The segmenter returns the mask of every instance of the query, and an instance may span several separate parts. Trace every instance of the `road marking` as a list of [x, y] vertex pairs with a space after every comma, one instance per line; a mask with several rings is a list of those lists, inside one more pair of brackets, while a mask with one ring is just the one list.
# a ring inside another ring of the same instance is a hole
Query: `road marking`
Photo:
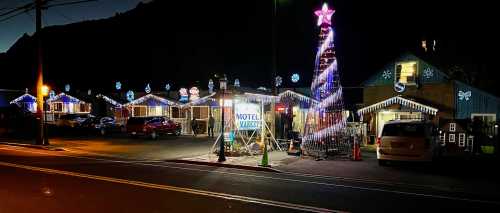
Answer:
[[[476, 203], [480, 203], [500, 205], [500, 201], [493, 201], [473, 199], [464, 198], [441, 195], [426, 194], [422, 193], [407, 192], [403, 191], [391, 190], [381, 188], [369, 187], [355, 186], [340, 184], [328, 183], [315, 181], [311, 181], [301, 180], [289, 178], [275, 177], [259, 175], [240, 173], [236, 173], [221, 171], [210, 170], [194, 168], [190, 168], [167, 165], [161, 164], [139, 163], [127, 161], [119, 160], [104, 159], [88, 157], [76, 156], [68, 155], [60, 153], [46, 153], [15, 149], [12, 151], [16, 151], [41, 154], [67, 157], [93, 160], [102, 161], [106, 161], [116, 163], [128, 164], [135, 165], [168, 168], [183, 170], [202, 172], [223, 174], [226, 175], [233, 175], [265, 179], [269, 179], [283, 181], [296, 182], [310, 184], [327, 186], [331, 187], [346, 188], [367, 191], [372, 191], [405, 195], [449, 200], [471, 202]], [[0, 148], [0, 149], [4, 149], [9, 150], [11, 149], [5, 148]]]
[[344, 212], [346, 211], [333, 210], [329, 209], [303, 205], [283, 202], [263, 199], [251, 197], [222, 193], [200, 190], [188, 188], [163, 185], [131, 180], [107, 177], [59, 170], [17, 164], [15, 164], [4, 162], [0, 162], [0, 166], [10, 167], [52, 174], [64, 175], [68, 176], [84, 178], [103, 181], [130, 185], [148, 188], [158, 189], [199, 195], [218, 198], [258, 204], [289, 209], [311, 212]]

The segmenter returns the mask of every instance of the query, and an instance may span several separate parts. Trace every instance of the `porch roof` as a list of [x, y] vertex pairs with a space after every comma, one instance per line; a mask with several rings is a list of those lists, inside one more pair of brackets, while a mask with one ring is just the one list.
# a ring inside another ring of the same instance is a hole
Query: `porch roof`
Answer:
[[48, 103], [60, 101], [63, 102], [80, 103], [84, 103], [86, 102], [82, 101], [79, 99], [64, 93], [59, 93], [59, 94], [53, 97], [48, 99], [46, 102]]
[[23, 103], [31, 103], [36, 102], [36, 97], [33, 96], [27, 93], [23, 95], [22, 95], [15, 99], [10, 102], [10, 104], [16, 104], [20, 102]]
[[152, 94], [148, 94], [146, 95], [141, 97], [123, 105], [123, 106], [127, 107], [128, 106], [141, 104], [141, 103], [145, 102], [150, 99], [153, 99], [164, 104], [169, 105], [178, 105], [178, 103], [161, 97]]
[[101, 98], [110, 104], [117, 107], [122, 107], [122, 104], [111, 98], [105, 95], [99, 94], [95, 97], [100, 98]]
[[368, 113], [378, 110], [393, 104], [398, 104], [426, 113], [433, 115], [435, 115], [438, 111], [438, 109], [419, 103], [415, 101], [404, 98], [400, 96], [396, 96], [385, 100], [371, 105], [360, 109], [357, 111], [358, 115], [362, 115]]

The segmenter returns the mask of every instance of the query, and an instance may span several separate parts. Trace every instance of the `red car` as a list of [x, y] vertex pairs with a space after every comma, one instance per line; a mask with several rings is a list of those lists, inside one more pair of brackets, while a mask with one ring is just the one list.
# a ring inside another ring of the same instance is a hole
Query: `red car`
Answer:
[[157, 139], [159, 135], [164, 134], [172, 134], [177, 136], [181, 134], [181, 125], [167, 118], [163, 117], [131, 117], [127, 122], [126, 128], [129, 135], [134, 136], [142, 135], [149, 136], [153, 139]]

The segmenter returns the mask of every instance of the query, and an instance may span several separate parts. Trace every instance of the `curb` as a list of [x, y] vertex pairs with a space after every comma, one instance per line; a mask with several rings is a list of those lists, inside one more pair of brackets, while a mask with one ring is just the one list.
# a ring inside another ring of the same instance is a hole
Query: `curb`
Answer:
[[0, 142], [0, 144], [5, 145], [15, 146], [29, 148], [45, 150], [54, 151], [66, 151], [63, 148], [50, 146], [37, 145], [27, 144], [14, 143], [8, 142]]
[[272, 172], [277, 173], [282, 173], [279, 170], [268, 167], [251, 166], [232, 164], [228, 164], [213, 162], [194, 161], [192, 160], [166, 160], [166, 162], [179, 163], [191, 164], [198, 165], [203, 165], [208, 166], [219, 167], [232, 168], [245, 170], [260, 171]]

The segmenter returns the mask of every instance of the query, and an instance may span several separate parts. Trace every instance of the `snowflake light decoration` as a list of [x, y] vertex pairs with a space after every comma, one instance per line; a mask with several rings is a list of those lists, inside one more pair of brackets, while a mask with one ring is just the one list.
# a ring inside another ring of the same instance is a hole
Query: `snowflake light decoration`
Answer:
[[128, 101], [133, 101], [134, 99], [134, 92], [131, 90], [130, 90], [126, 93], [126, 97]]
[[209, 93], [213, 93], [214, 83], [212, 79], [209, 79], [208, 85], [209, 91]]
[[118, 80], [115, 84], [115, 86], [116, 90], [120, 90], [122, 86], [121, 82], [119, 81]]
[[56, 94], [54, 90], [51, 90], [49, 93], [49, 98], [52, 99], [56, 96]]
[[432, 77], [433, 77], [434, 73], [433, 69], [429, 67], [428, 66], [425, 70], [424, 68], [424, 74], [423, 72], [424, 77], [428, 79]]
[[170, 91], [171, 87], [171, 86], [168, 82], [165, 86], [165, 90], [168, 91]]
[[236, 87], [240, 87], [240, 82], [238, 78], [236, 78], [234, 82], [234, 86]]
[[275, 81], [275, 86], [277, 87], [281, 86], [283, 80], [281, 76], [276, 76]]
[[151, 88], [149, 83], [148, 83], [145, 89], [146, 94], [147, 93], [150, 93], [151, 92]]
[[382, 76], [384, 79], [390, 79], [391, 77], [391, 71], [389, 70], [384, 70]]
[[300, 78], [299, 74], [295, 73], [291, 76], [291, 79], [293, 83], [297, 83], [300, 79]]
[[65, 87], [65, 91], [68, 92], [70, 91], [70, 84], [66, 84]]

